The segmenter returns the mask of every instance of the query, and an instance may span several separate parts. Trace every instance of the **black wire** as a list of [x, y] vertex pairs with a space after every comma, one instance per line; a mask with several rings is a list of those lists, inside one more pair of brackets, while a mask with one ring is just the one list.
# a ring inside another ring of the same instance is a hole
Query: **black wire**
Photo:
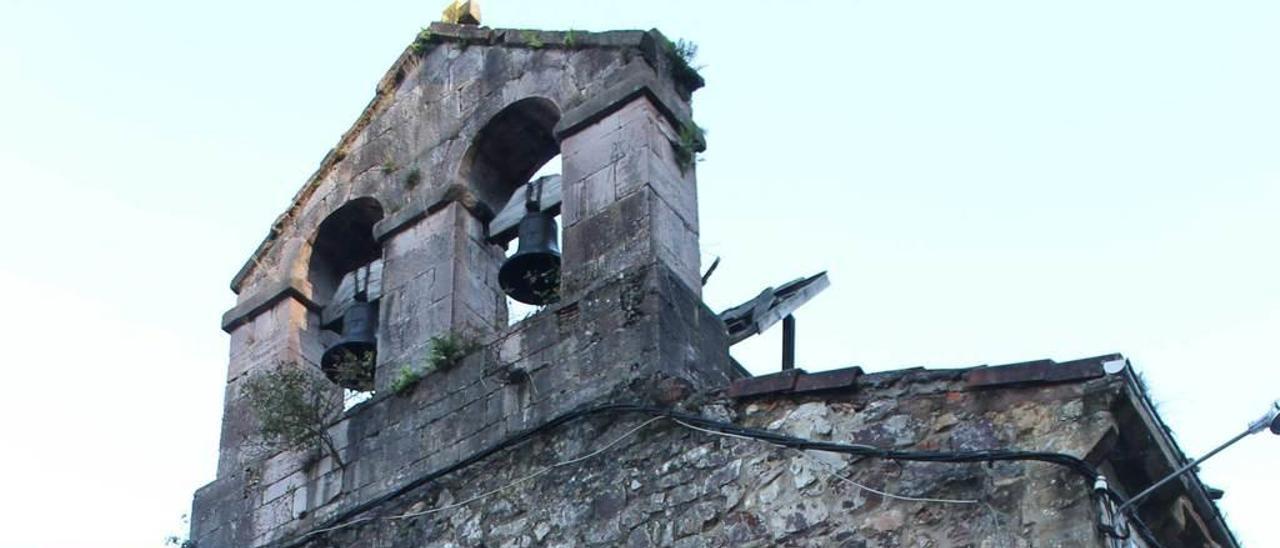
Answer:
[[1101, 515], [1105, 520], [1098, 523], [1098, 529], [1111, 539], [1122, 540], [1128, 540], [1131, 536], [1131, 528], [1118, 524], [1116, 518], [1117, 516], [1113, 509], [1115, 508], [1109, 496], [1104, 493], [1100, 493], [1096, 490], [1097, 500]]
[[637, 406], [633, 411], [671, 417], [690, 424], [723, 433], [749, 437], [787, 447], [806, 450], [814, 450], [899, 461], [963, 463], [989, 463], [1003, 461], [1040, 461], [1067, 467], [1091, 483], [1098, 475], [1096, 468], [1082, 459], [1069, 455], [1060, 453], [1006, 450], [989, 450], [950, 452], [889, 450], [860, 445], [808, 440], [757, 428], [743, 427], [694, 415], [656, 408]]
[[[1136, 512], [1136, 507], [1131, 507], [1119, 515], [1120, 518], [1129, 522], [1138, 533], [1153, 548], [1164, 548], [1162, 544], [1158, 541], [1153, 531], [1150, 529]], [[1108, 487], [1101, 491], [1105, 496], [1112, 499], [1113, 503], [1121, 507], [1128, 500], [1119, 493]], [[1127, 532], [1124, 537], [1116, 537], [1119, 538], [1129, 538]], [[1114, 524], [1114, 515], [1112, 519]]]
[[[598, 415], [614, 415], [637, 414], [675, 419], [698, 427], [726, 434], [747, 437], [786, 447], [804, 450], [813, 450], [898, 461], [957, 463], [989, 463], [1005, 461], [1038, 461], [1066, 467], [1090, 482], [1099, 476], [1097, 469], [1078, 457], [1061, 453], [1009, 450], [993, 450], [950, 452], [890, 450], [861, 445], [811, 440], [789, 436], [765, 429], [746, 427], [660, 407], [632, 404], [612, 404], [573, 410], [560, 415], [534, 428], [505, 439], [458, 462], [418, 477], [394, 490], [354, 506], [331, 517], [309, 531], [286, 541], [278, 541], [272, 544], [281, 548], [295, 548], [319, 532], [339, 526], [350, 519], [432, 481], [468, 467], [497, 453], [526, 442], [542, 433], [571, 422]], [[1120, 495], [1109, 489], [1107, 495], [1122, 501]]]

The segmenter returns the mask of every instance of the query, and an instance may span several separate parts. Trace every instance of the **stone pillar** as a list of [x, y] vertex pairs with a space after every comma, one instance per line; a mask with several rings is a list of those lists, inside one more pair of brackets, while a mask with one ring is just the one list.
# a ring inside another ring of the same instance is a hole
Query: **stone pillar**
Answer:
[[602, 97], [566, 114], [556, 134], [561, 141], [563, 169], [563, 286], [566, 297], [570, 298], [629, 269], [657, 263], [669, 268], [696, 297], [701, 295], [696, 179], [693, 162], [683, 165], [677, 161], [674, 145], [681, 125], [670, 112], [687, 112], [689, 107], [667, 108], [661, 94], [653, 91], [656, 83], [645, 85], [630, 84], [605, 91]]
[[[249, 464], [266, 456], [253, 450], [258, 448], [256, 424], [253, 411], [243, 397], [243, 386], [252, 375], [280, 367], [297, 367], [321, 375], [317, 365], [322, 352], [318, 308], [300, 293], [292, 283], [283, 283], [251, 296], [224, 317], [224, 328], [231, 336], [229, 363], [225, 392], [218, 472], [219, 477], [240, 472]], [[332, 397], [340, 397], [341, 391], [335, 385]]]
[[506, 302], [497, 280], [497, 273], [503, 259], [502, 249], [484, 242], [484, 223], [458, 202], [450, 202], [436, 210], [394, 227], [402, 217], [393, 217], [388, 224], [377, 228], [383, 246], [384, 262], [378, 365], [375, 382], [376, 390], [387, 390], [404, 365], [419, 366], [425, 361], [433, 337], [451, 333], [470, 338], [483, 337], [506, 323]]

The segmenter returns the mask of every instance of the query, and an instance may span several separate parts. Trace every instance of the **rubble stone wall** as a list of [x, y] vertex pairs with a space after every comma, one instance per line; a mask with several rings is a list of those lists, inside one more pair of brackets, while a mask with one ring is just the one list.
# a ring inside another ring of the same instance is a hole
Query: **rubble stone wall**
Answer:
[[[589, 419], [545, 434], [532, 443], [417, 489], [369, 513], [356, 525], [310, 538], [305, 545], [312, 548], [335, 546], [632, 546], [1030, 547], [1100, 547], [1089, 483], [1065, 468], [1043, 463], [960, 464], [857, 460], [834, 454], [801, 451], [695, 431], [665, 419], [633, 416]], [[855, 393], [830, 395], [819, 399], [773, 398], [746, 403], [710, 402], [697, 407], [702, 415], [805, 437], [887, 447], [967, 450], [1019, 447], [1084, 455], [1113, 422], [1109, 403], [1120, 387], [1109, 378], [1086, 384], [971, 392], [948, 378], [913, 379], [906, 375], [877, 380], [873, 374]], [[906, 497], [935, 500], [906, 500], [882, 496], [871, 489]], [[577, 463], [573, 460], [602, 450], [599, 454]]]

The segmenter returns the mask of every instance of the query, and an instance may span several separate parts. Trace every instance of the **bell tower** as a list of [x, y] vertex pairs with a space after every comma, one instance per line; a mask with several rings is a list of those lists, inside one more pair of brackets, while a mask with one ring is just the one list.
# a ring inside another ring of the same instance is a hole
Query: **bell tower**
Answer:
[[[221, 321], [231, 341], [217, 479], [196, 493], [191, 535], [201, 548], [255, 546], [284, 542], [338, 514], [366, 508], [410, 478], [454, 465], [501, 440], [533, 430], [569, 410], [606, 402], [675, 404], [691, 393], [722, 386], [743, 374], [728, 358], [725, 326], [700, 300], [696, 175], [690, 97], [704, 83], [658, 31], [564, 32], [492, 29], [474, 25], [435, 23], [418, 35], [379, 83], [375, 98], [327, 156], [231, 283], [238, 303]], [[269, 419], [279, 419], [246, 389], [283, 372], [307, 380], [291, 402], [315, 411], [295, 441], [270, 436]], [[508, 326], [507, 296], [544, 307], [529, 318]], [[559, 154], [564, 173], [529, 181], [540, 167]], [[478, 7], [461, 6], [463, 13], [478, 16]]]

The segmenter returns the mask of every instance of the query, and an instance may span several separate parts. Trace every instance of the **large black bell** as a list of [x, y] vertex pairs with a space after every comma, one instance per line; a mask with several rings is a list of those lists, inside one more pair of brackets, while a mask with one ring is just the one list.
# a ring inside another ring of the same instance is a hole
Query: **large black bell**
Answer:
[[521, 221], [518, 230], [519, 246], [516, 252], [504, 262], [499, 272], [499, 282], [504, 292], [519, 302], [535, 305], [545, 305], [559, 300], [561, 254], [559, 250], [556, 221], [549, 212], [529, 211]]
[[373, 389], [376, 351], [377, 305], [358, 300], [353, 302], [343, 315], [342, 328], [342, 336], [339, 342], [326, 350], [321, 359], [321, 369], [330, 380], [344, 388], [360, 391], [369, 391]]
[[499, 272], [499, 283], [505, 293], [519, 302], [535, 305], [545, 305], [559, 300], [561, 254], [559, 249], [557, 224], [552, 213], [541, 210], [541, 183], [531, 181], [526, 202], [526, 212], [518, 227], [519, 246], [516, 252], [504, 262]]

